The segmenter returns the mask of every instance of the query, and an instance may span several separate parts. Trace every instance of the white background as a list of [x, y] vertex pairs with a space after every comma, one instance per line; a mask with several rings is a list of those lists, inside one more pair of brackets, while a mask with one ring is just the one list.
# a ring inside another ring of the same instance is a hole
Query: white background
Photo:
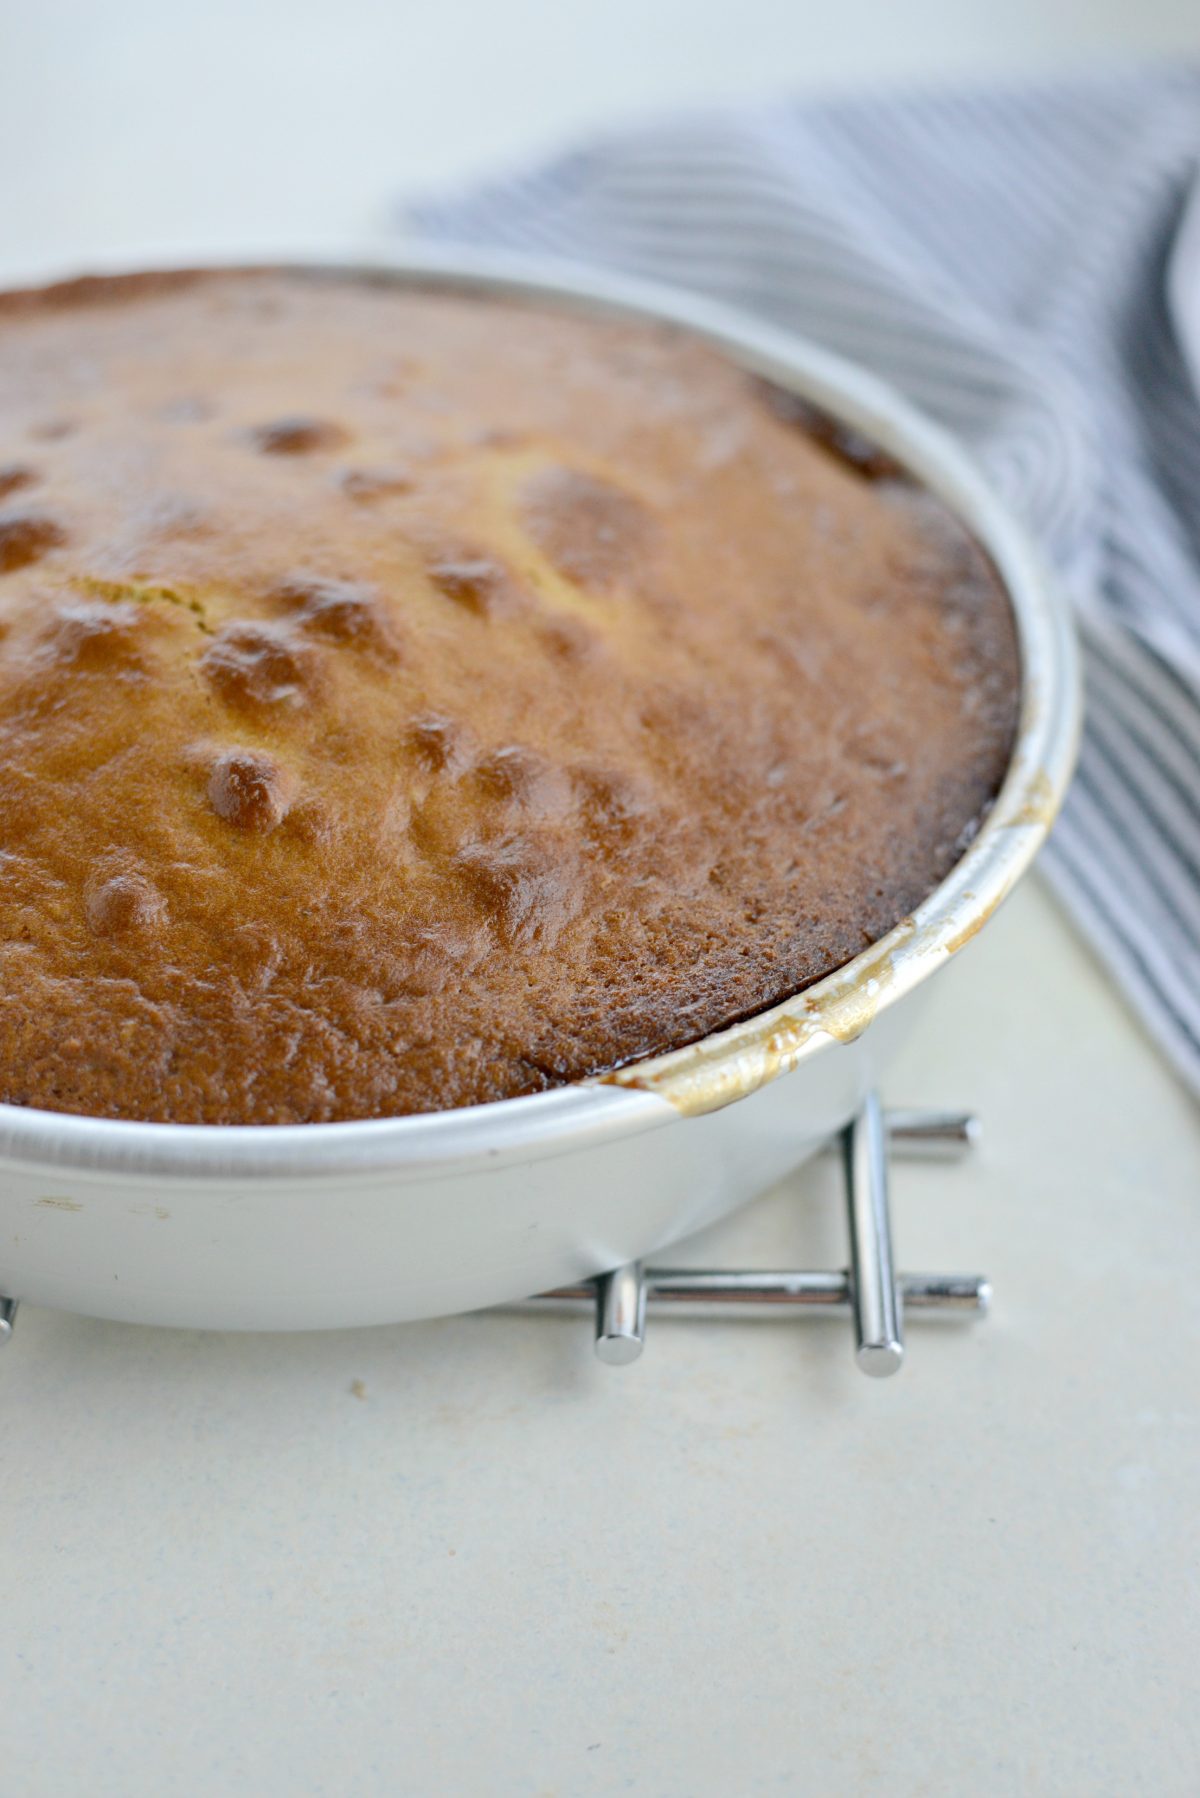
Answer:
[[[322, 1337], [255, 1338], [144, 1331], [26, 1310], [0, 1368], [0, 1790], [5, 1798], [285, 1798], [639, 1793], [654, 1798], [773, 1793], [1020, 1798], [1193, 1798], [1200, 1789], [1200, 1311], [1200, 1140], [1194, 1111], [1036, 883], [1026, 887], [938, 987], [890, 1092], [894, 1102], [979, 1103], [990, 1135], [976, 1166], [897, 1177], [897, 1251], [908, 1266], [984, 1268], [997, 1283], [996, 1315], [976, 1332], [914, 1332], [905, 1373], [877, 1386], [855, 1374], [842, 1327], [661, 1326], [635, 1369], [599, 1369], [578, 1323], [496, 1316]], [[781, 0], [385, 5], [10, 0], [0, 13], [0, 262], [23, 269], [129, 247], [370, 243], [397, 193], [499, 167], [586, 129], [660, 104], [877, 79], [971, 77], [1200, 44], [1197, 0], [920, 0]], [[829, 1165], [822, 1162], [694, 1252], [713, 1258], [836, 1263], [844, 1252]]]
[[389, 195], [504, 166], [596, 127], [665, 105], [891, 78], [922, 81], [1051, 67], [1200, 47], [1200, 7], [1195, 0], [205, 0], [5, 0], [0, 12], [0, 170], [4, 170], [0, 256], [10, 266], [133, 244], [337, 243], [369, 237], [387, 217]]

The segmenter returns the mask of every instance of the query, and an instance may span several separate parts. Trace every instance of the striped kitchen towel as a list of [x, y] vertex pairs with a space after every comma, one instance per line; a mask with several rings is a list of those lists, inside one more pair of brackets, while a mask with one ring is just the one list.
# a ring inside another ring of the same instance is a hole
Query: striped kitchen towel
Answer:
[[[1080, 773], [1043, 865], [1063, 899], [1186, 1080], [1200, 1093], [1200, 398], [1188, 368], [1186, 307], [1200, 312], [1200, 254], [1185, 268], [1177, 238], [1200, 162], [1200, 69], [1179, 67], [959, 95], [786, 104], [688, 117], [601, 140], [528, 174], [406, 209], [407, 225], [425, 238], [536, 251], [616, 267], [702, 291], [801, 332], [874, 369], [965, 440], [1049, 553], [1074, 595], [1083, 631], [1090, 702]], [[1167, 303], [1173, 247], [1175, 312]]]

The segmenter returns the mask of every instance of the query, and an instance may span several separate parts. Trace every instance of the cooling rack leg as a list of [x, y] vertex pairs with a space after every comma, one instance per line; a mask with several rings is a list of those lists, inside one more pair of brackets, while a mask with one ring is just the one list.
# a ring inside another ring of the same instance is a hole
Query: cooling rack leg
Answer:
[[857, 1363], [863, 1372], [873, 1377], [887, 1377], [900, 1369], [904, 1353], [899, 1301], [892, 1253], [888, 1192], [887, 1143], [883, 1115], [877, 1094], [872, 1091], [842, 1137], [851, 1259], [851, 1301], [855, 1327]]
[[614, 1365], [625, 1365], [637, 1359], [644, 1347], [646, 1292], [644, 1275], [641, 1263], [628, 1263], [596, 1280], [596, 1318], [595, 1353], [601, 1361]]

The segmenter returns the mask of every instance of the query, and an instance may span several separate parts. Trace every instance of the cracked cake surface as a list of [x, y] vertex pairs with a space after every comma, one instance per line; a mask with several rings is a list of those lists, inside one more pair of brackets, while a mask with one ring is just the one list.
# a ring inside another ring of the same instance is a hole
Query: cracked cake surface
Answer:
[[951, 870], [995, 796], [1011, 755], [1019, 688], [1014, 622], [997, 576], [969, 535], [881, 452], [677, 330], [341, 275], [254, 270], [98, 279], [0, 298], [0, 1101], [101, 1116], [212, 1123], [318, 1122], [445, 1108], [533, 1092], [687, 1043], [794, 994], [888, 932]]

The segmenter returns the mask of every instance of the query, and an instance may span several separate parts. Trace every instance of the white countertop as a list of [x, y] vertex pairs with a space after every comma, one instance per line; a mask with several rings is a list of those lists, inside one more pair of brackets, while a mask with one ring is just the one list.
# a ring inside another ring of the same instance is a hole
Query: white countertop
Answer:
[[[1029, 883], [937, 986], [886, 1095], [892, 1102], [979, 1107], [986, 1146], [966, 1167], [899, 1167], [893, 1184], [900, 1265], [987, 1271], [997, 1288], [994, 1317], [977, 1329], [913, 1329], [902, 1376], [874, 1384], [854, 1371], [846, 1324], [655, 1324], [636, 1367], [601, 1368], [582, 1321], [492, 1315], [355, 1333], [279, 1338], [155, 1332], [25, 1309], [0, 1367], [4, 1481], [0, 1513], [0, 1790], [5, 1798], [181, 1798], [638, 1793], [664, 1798], [764, 1792], [1190, 1798], [1200, 1789], [1200, 1131], [1197, 1114], [1038, 884]], [[9, 172], [1, 262], [14, 269], [128, 245], [369, 241], [396, 189], [454, 177], [624, 110], [762, 87], [1060, 63], [1077, 52], [1200, 47], [1194, 0], [1012, 0], [1003, 8], [801, 0], [612, 0], [602, 6], [342, 4], [51, 0], [35, 9], [8, 4], [0, 151]], [[694, 1248], [697, 1261], [834, 1264], [845, 1259], [835, 1168], [823, 1161]]]

